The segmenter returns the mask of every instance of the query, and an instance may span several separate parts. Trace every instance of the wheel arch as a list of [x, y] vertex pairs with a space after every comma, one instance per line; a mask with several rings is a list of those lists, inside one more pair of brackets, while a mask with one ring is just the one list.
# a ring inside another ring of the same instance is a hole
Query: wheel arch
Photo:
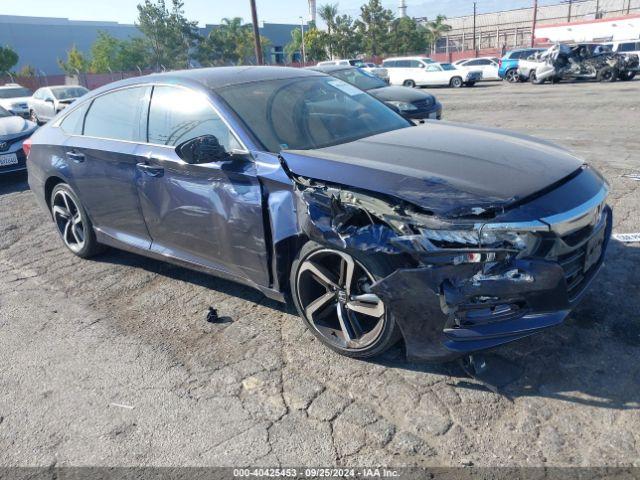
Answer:
[[46, 204], [49, 210], [51, 209], [51, 196], [54, 188], [59, 184], [64, 183], [68, 183], [64, 179], [58, 176], [55, 175], [48, 177], [44, 184], [44, 196]]

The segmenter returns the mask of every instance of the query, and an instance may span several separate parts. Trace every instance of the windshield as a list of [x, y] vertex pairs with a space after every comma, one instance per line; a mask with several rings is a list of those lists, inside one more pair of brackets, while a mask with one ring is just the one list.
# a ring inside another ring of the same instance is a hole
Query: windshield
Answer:
[[442, 63], [440, 64], [443, 70], [448, 71], [452, 70], [456, 70], [456, 68], [454, 65], [447, 63]]
[[7, 117], [8, 117], [12, 116], [12, 114], [6, 110], [4, 108], [0, 107], [0, 118]]
[[55, 87], [50, 89], [57, 100], [62, 100], [71, 99], [81, 97], [89, 91], [83, 87]]
[[367, 90], [384, 87], [388, 85], [381, 79], [374, 75], [356, 68], [348, 69], [332, 72], [332, 76], [333, 76], [353, 85], [363, 90]]
[[0, 98], [5, 99], [15, 98], [20, 97], [29, 97], [33, 94], [29, 89], [22, 87], [10, 88], [0, 88]]
[[216, 91], [239, 116], [267, 150], [276, 153], [284, 149], [314, 149], [348, 142], [377, 134], [410, 126], [409, 122], [379, 101], [353, 86], [339, 79], [324, 76], [320, 77], [302, 77], [233, 85]]

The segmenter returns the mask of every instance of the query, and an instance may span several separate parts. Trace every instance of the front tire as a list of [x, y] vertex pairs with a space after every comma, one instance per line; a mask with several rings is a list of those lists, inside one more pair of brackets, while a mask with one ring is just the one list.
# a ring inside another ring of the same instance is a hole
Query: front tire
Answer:
[[54, 222], [58, 229], [59, 234], [64, 244], [74, 254], [82, 258], [88, 258], [95, 255], [103, 250], [103, 246], [97, 242], [93, 226], [78, 197], [68, 184], [60, 183], [53, 189], [50, 200], [51, 212]]
[[415, 88], [416, 86], [416, 84], [414, 80], [408, 79], [403, 82], [403, 86], [411, 88]]
[[291, 295], [297, 311], [309, 329], [322, 343], [340, 354], [355, 358], [369, 358], [379, 355], [395, 344], [400, 336], [399, 329], [380, 298], [368, 290], [372, 284], [390, 274], [394, 270], [385, 257], [369, 256], [358, 259], [343, 251], [325, 247], [315, 242], [309, 241], [303, 246], [292, 266], [290, 277]]
[[464, 83], [462, 78], [460, 77], [453, 77], [450, 81], [450, 86], [453, 88], [460, 88], [462, 87]]
[[601, 82], [608, 83], [613, 82], [617, 79], [618, 75], [618, 73], [613, 69], [609, 67], [605, 67], [598, 72], [598, 80]]

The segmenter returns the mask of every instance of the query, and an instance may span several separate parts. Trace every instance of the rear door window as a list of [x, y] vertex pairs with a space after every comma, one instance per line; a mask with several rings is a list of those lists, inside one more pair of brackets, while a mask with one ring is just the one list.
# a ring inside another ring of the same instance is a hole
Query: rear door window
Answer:
[[619, 46], [618, 52], [624, 53], [625, 52], [631, 52], [636, 50], [636, 43], [634, 42], [628, 42], [624, 43], [621, 43]]
[[83, 135], [116, 140], [140, 142], [145, 142], [144, 128], [141, 126], [146, 123], [146, 109], [148, 102], [149, 87], [133, 87], [106, 94], [96, 98], [92, 103], [85, 120]]
[[65, 117], [60, 124], [60, 128], [66, 133], [70, 135], [81, 135], [83, 132], [83, 125], [87, 108], [90, 103], [87, 102], [74, 110]]

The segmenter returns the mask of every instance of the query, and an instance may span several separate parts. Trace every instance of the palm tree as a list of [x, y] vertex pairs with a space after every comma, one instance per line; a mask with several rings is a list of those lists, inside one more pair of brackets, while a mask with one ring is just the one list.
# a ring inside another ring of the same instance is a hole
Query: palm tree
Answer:
[[333, 58], [333, 42], [332, 33], [335, 29], [335, 19], [338, 14], [338, 4], [327, 4], [320, 6], [318, 14], [319, 13], [320, 17], [324, 20], [327, 26], [329, 53], [330, 58]]
[[445, 15], [438, 15], [435, 20], [430, 21], [425, 25], [427, 40], [433, 50], [436, 47], [438, 39], [442, 37], [445, 32], [451, 30], [451, 26], [444, 23], [447, 19]]

